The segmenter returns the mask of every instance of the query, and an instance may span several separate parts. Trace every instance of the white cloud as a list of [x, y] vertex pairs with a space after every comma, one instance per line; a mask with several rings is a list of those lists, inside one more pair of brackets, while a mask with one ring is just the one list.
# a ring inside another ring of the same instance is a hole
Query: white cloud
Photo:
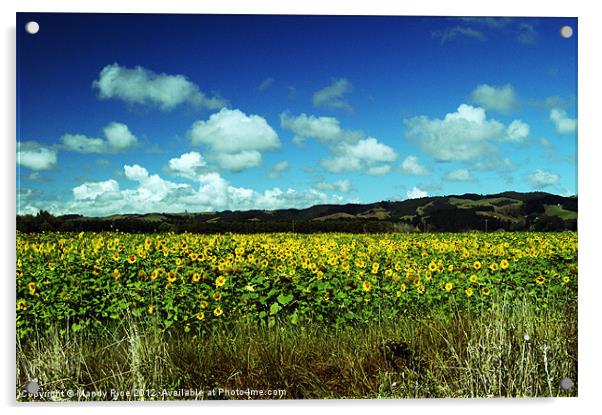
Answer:
[[462, 38], [462, 37], [474, 39], [480, 41], [485, 41], [486, 38], [482, 32], [478, 30], [469, 27], [457, 25], [456, 26], [435, 31], [432, 32], [432, 38], [439, 38], [442, 45], [448, 41], [458, 38]]
[[470, 173], [467, 169], [456, 169], [451, 171], [446, 174], [445, 179], [449, 181], [469, 181], [473, 180], [473, 179]]
[[502, 140], [515, 142], [522, 143], [526, 141], [530, 133], [530, 129], [529, 125], [520, 120], [513, 120], [509, 125], [506, 130], [506, 137]]
[[195, 179], [198, 177], [200, 169], [206, 166], [206, 162], [200, 153], [193, 151], [181, 155], [180, 157], [170, 159], [168, 166], [170, 171], [179, 176], [191, 179]]
[[281, 173], [289, 169], [289, 165], [288, 161], [282, 161], [273, 165], [270, 172], [268, 173], [268, 177], [272, 179], [276, 179], [280, 177]]
[[260, 152], [255, 150], [247, 150], [235, 153], [216, 153], [216, 159], [220, 167], [234, 172], [238, 172], [261, 165], [262, 160], [262, 156]]
[[347, 93], [352, 91], [352, 84], [347, 80], [343, 78], [341, 79], [334, 79], [332, 84], [317, 91], [313, 95], [313, 103], [315, 107], [319, 107], [333, 109], [343, 109], [349, 111], [353, 111], [352, 106], [342, 97]]
[[346, 179], [342, 179], [334, 182], [328, 182], [322, 181], [315, 183], [313, 187], [318, 190], [327, 191], [335, 191], [343, 193], [346, 193], [350, 191], [352, 187], [352, 185], [350, 181]]
[[129, 165], [125, 165], [124, 168], [125, 177], [129, 179], [129, 180], [141, 182], [148, 179], [149, 175], [148, 170], [143, 167], [136, 165], [131, 166]]
[[232, 110], [224, 108], [217, 113], [212, 114], [207, 121], [198, 120], [194, 123], [188, 133], [193, 145], [205, 145], [209, 147], [211, 155], [215, 157], [221, 167], [234, 171], [238, 171], [259, 165], [262, 159], [260, 152], [280, 148], [280, 142], [276, 133], [263, 117], [256, 115], [248, 115], [237, 109]]
[[137, 139], [135, 135], [131, 133], [127, 125], [121, 123], [115, 122], [110, 122], [103, 130], [108, 143], [109, 148], [119, 151], [127, 149], [136, 145], [137, 143]]
[[369, 175], [376, 176], [388, 174], [391, 170], [391, 165], [385, 164], [387, 165], [382, 165], [370, 167], [366, 170], [366, 174]]
[[418, 187], [414, 186], [411, 190], [407, 191], [406, 194], [407, 199], [414, 199], [426, 197], [428, 196], [428, 193], [424, 190]]
[[93, 82], [93, 87], [98, 88], [100, 99], [120, 99], [131, 104], [157, 105], [164, 110], [172, 110], [175, 106], [185, 103], [209, 109], [218, 109], [226, 105], [226, 101], [219, 97], [208, 97], [200, 91], [197, 85], [190, 81], [183, 75], [170, 75], [163, 73], [159, 74], [139, 66], [132, 69], [114, 63], [103, 68], [98, 79]]
[[75, 200], [95, 200], [99, 196], [108, 193], [115, 192], [119, 192], [119, 186], [118, 182], [112, 179], [108, 179], [110, 180], [99, 182], [88, 182], [84, 183], [77, 187], [73, 188], [73, 195]]
[[[338, 195], [329, 195], [316, 189], [310, 189], [303, 191], [292, 189], [283, 190], [277, 187], [260, 192], [249, 188], [233, 186], [217, 172], [206, 173], [198, 176], [198, 188], [193, 187], [189, 184], [178, 184], [163, 179], [155, 174], [149, 174], [145, 168], [138, 165], [125, 165], [124, 169], [125, 177], [138, 183], [134, 189], [120, 189], [118, 182], [112, 179], [99, 182], [87, 182], [73, 189], [73, 200], [59, 206], [53, 205], [53, 213], [59, 214], [70, 213], [79, 213], [92, 216], [104, 216], [119, 213], [181, 212], [186, 210], [196, 212], [230, 210], [297, 208], [305, 208], [316, 204], [333, 203], [340, 203], [344, 200]], [[29, 203], [22, 207], [21, 211], [35, 210], [35, 204]], [[341, 184], [341, 189], [346, 186]]]
[[351, 171], [367, 170], [376, 164], [390, 162], [394, 161], [398, 155], [391, 147], [379, 142], [376, 138], [368, 137], [368, 138], [360, 140], [355, 143], [351, 143], [343, 142], [334, 147], [333, 150], [335, 157], [321, 160], [321, 164], [329, 171], [335, 173]]
[[34, 141], [27, 141], [25, 142], [17, 142], [17, 153], [16, 162], [20, 165], [36, 171], [43, 170], [49, 170], [55, 168], [57, 165], [57, 150], [42, 146]]
[[487, 157], [497, 152], [497, 148], [492, 142], [499, 141], [518, 141], [526, 139], [525, 133], [528, 133], [528, 126], [521, 121], [517, 120], [506, 127], [498, 121], [493, 119], [487, 119], [485, 109], [461, 104], [455, 113], [449, 113], [442, 119], [430, 119], [425, 116], [419, 116], [404, 120], [406, 128], [406, 138], [416, 143], [427, 153], [439, 161], [467, 161]]
[[307, 116], [304, 112], [298, 116], [292, 116], [287, 113], [280, 114], [281, 123], [281, 127], [292, 131], [296, 135], [293, 139], [294, 143], [299, 143], [308, 138], [314, 138], [321, 141], [327, 142], [331, 142], [341, 138], [343, 131], [340, 126], [339, 122], [336, 118], [323, 116], [317, 117], [313, 115]]
[[531, 185], [533, 187], [537, 189], [541, 189], [549, 186], [558, 184], [560, 179], [558, 175], [545, 170], [538, 169], [534, 172], [528, 175], [527, 179]]
[[410, 175], [419, 176], [428, 175], [429, 173], [428, 169], [424, 165], [420, 164], [417, 157], [412, 155], [408, 155], [404, 160], [401, 165], [401, 171], [406, 174]]
[[577, 128], [577, 119], [569, 118], [566, 111], [560, 108], [554, 108], [550, 110], [550, 118], [553, 122], [555, 126], [557, 133], [562, 134], [571, 134], [575, 132]]
[[471, 94], [472, 99], [478, 104], [488, 110], [493, 110], [508, 113], [517, 107], [517, 98], [513, 88], [509, 83], [502, 87], [491, 86], [487, 84], [482, 84], [477, 86], [477, 87]]
[[124, 151], [138, 145], [137, 137], [133, 134], [125, 124], [114, 122], [110, 122], [103, 130], [106, 139], [91, 137], [81, 134], [65, 134], [61, 137], [62, 149], [69, 151], [73, 151], [83, 153], [111, 153]]

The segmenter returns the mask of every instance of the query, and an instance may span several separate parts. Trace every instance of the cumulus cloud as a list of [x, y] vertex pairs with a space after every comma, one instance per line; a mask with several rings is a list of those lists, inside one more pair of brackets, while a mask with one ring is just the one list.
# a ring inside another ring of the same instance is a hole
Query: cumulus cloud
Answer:
[[509, 125], [506, 130], [506, 136], [502, 138], [502, 141], [509, 141], [513, 142], [522, 143], [526, 141], [530, 133], [530, 129], [529, 125], [520, 120], [513, 120]]
[[181, 155], [180, 157], [170, 159], [168, 165], [169, 170], [176, 175], [191, 179], [197, 179], [199, 172], [207, 164], [202, 155], [198, 152], [192, 151]]
[[332, 142], [341, 138], [344, 133], [340, 126], [339, 122], [336, 118], [323, 116], [317, 117], [313, 115], [307, 115], [303, 113], [297, 116], [292, 116], [285, 112], [280, 115], [281, 125], [282, 128], [292, 131], [295, 135], [293, 139], [294, 143], [299, 143], [309, 138], [313, 138], [325, 142]]
[[407, 199], [412, 199], [423, 198], [428, 196], [428, 192], [418, 187], [414, 186], [411, 190], [407, 191], [406, 194]]
[[216, 159], [220, 167], [231, 171], [232, 172], [238, 172], [261, 165], [262, 161], [262, 155], [259, 151], [253, 150], [246, 150], [235, 153], [216, 153]]
[[478, 159], [496, 153], [497, 148], [494, 144], [495, 141], [523, 141], [528, 133], [528, 126], [520, 120], [516, 120], [507, 127], [495, 119], [488, 119], [483, 108], [463, 104], [458, 107], [456, 112], [447, 114], [443, 119], [431, 119], [425, 116], [419, 116], [404, 120], [406, 128], [406, 138], [416, 143], [427, 153], [439, 161], [465, 161]]
[[532, 173], [527, 176], [527, 179], [533, 188], [540, 189], [550, 186], [558, 184], [560, 179], [558, 175], [548, 171], [538, 169]]
[[280, 161], [282, 162], [275, 163], [268, 174], [268, 177], [272, 179], [277, 179], [280, 177], [281, 173], [289, 169], [289, 165], [288, 161]]
[[163, 73], [157, 73], [139, 66], [128, 68], [115, 63], [106, 66], [101, 70], [99, 78], [93, 82], [93, 87], [97, 89], [101, 99], [119, 99], [130, 104], [149, 105], [155, 105], [164, 110], [170, 110], [179, 105], [185, 103], [195, 106], [210, 109], [218, 109], [226, 105], [226, 101], [219, 97], [208, 97], [200, 90], [198, 86], [189, 80], [183, 75], [171, 75]]
[[[391, 147], [379, 142], [376, 138], [368, 137], [368, 138], [360, 140], [355, 143], [342, 142], [333, 148], [334, 158], [325, 159], [321, 160], [322, 166], [331, 172], [336, 173], [352, 171], [367, 170], [376, 166], [376, 164], [380, 164], [380, 174], [382, 174], [382, 163], [392, 162], [399, 156]], [[372, 170], [373, 174], [379, 170]]]
[[[78, 213], [93, 216], [103, 216], [119, 213], [182, 212], [186, 210], [198, 212], [209, 211], [263, 209], [267, 210], [285, 208], [303, 208], [317, 204], [332, 203], [340, 203], [344, 200], [339, 195], [329, 195], [318, 189], [311, 188], [307, 190], [283, 189], [276, 187], [260, 192], [253, 189], [233, 186], [217, 172], [202, 173], [197, 177], [196, 186], [168, 181], [155, 174], [149, 174], [146, 168], [138, 165], [124, 165], [124, 174], [127, 179], [136, 182], [136, 187], [132, 189], [122, 189], [117, 181], [112, 179], [96, 182], [86, 182], [73, 189], [73, 199], [59, 206], [52, 207], [55, 214]], [[28, 203], [23, 209], [35, 210], [33, 203]]]
[[451, 171], [450, 171], [446, 174], [445, 179], [449, 181], [453, 181], [464, 182], [473, 180], [473, 179], [470, 173], [467, 169], [456, 169]]
[[513, 88], [509, 83], [502, 87], [491, 86], [487, 84], [480, 84], [471, 94], [472, 100], [487, 110], [493, 110], [508, 113], [517, 107], [517, 98]]
[[352, 91], [352, 85], [345, 77], [340, 79], [334, 79], [330, 85], [319, 90], [313, 94], [313, 103], [316, 108], [341, 109], [349, 111], [353, 111], [352, 106], [344, 99], [344, 95]]
[[16, 158], [17, 164], [35, 171], [54, 169], [57, 165], [57, 151], [54, 149], [46, 147], [34, 141], [19, 142], [17, 144], [17, 156]]
[[64, 150], [85, 153], [113, 153], [127, 150], [139, 144], [137, 138], [124, 123], [112, 122], [103, 129], [105, 138], [88, 137], [82, 134], [64, 134], [61, 138], [61, 146]]
[[275, 149], [280, 147], [280, 142], [277, 134], [264, 118], [258, 115], [248, 115], [237, 109], [228, 109], [224, 108], [218, 112], [211, 115], [207, 121], [199, 120], [194, 123], [188, 133], [192, 145], [203, 145], [208, 146], [210, 153], [217, 161], [220, 167], [233, 171], [239, 171], [260, 165], [262, 160], [261, 152]]
[[550, 110], [550, 114], [549, 116], [555, 126], [557, 133], [562, 134], [571, 134], [575, 132], [577, 128], [577, 119], [569, 118], [566, 111], [560, 108], [554, 108]]
[[314, 188], [318, 190], [327, 191], [334, 191], [344, 193], [350, 192], [352, 185], [350, 181], [346, 179], [342, 179], [332, 182], [320, 181], [314, 184]]
[[401, 165], [401, 169], [402, 173], [410, 175], [419, 176], [428, 175], [430, 172], [424, 165], [420, 164], [417, 157], [412, 155], [408, 155], [404, 160]]

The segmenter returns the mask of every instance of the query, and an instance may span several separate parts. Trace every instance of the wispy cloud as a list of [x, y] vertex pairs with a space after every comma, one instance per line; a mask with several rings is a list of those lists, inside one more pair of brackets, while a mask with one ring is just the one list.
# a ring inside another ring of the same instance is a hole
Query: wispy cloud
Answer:
[[481, 31], [469, 27], [457, 25], [457, 26], [452, 27], [435, 31], [432, 32], [432, 38], [440, 39], [441, 45], [449, 41], [459, 38], [468, 38], [477, 40], [482, 42], [488, 39], [484, 35]]
[[313, 102], [314, 106], [319, 108], [340, 109], [346, 110], [352, 112], [354, 108], [344, 99], [344, 95], [352, 91], [353, 88], [351, 83], [345, 78], [333, 79], [333, 82], [328, 86], [316, 91], [313, 95]]

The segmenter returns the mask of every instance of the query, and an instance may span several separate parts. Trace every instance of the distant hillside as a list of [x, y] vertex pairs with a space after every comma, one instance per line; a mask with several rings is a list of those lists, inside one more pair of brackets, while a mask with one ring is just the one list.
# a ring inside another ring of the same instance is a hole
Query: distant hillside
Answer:
[[502, 229], [510, 231], [526, 230], [555, 231], [577, 229], [578, 197], [565, 197], [542, 192], [521, 193], [515, 192], [505, 192], [500, 194], [486, 195], [470, 194], [429, 197], [399, 201], [385, 201], [368, 204], [317, 205], [304, 209], [287, 209], [268, 211], [263, 210], [181, 213], [122, 214], [99, 218], [92, 218], [79, 215], [68, 215], [55, 217], [43, 212], [35, 216], [17, 216], [17, 229], [26, 232], [49, 230], [73, 231], [90, 230], [94, 231], [117, 229], [128, 232], [185, 231], [206, 233], [241, 232], [247, 233], [288, 231], [303, 232], [327, 232], [332, 231], [365, 232], [417, 231], [448, 232], [469, 231], [473, 230], [490, 231]]

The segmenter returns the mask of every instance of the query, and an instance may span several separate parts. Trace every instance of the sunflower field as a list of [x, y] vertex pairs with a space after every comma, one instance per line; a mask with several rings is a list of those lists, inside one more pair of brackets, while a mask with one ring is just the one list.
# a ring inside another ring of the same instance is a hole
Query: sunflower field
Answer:
[[24, 338], [33, 331], [43, 332], [58, 323], [62, 330], [81, 331], [129, 316], [142, 320], [152, 317], [167, 331], [177, 328], [187, 332], [202, 333], [214, 326], [241, 319], [251, 320], [270, 327], [280, 322], [297, 325], [313, 321], [334, 325], [374, 322], [393, 317], [418, 315], [433, 309], [479, 311], [496, 301], [508, 304], [527, 299], [538, 309], [577, 300], [577, 233], [556, 233], [375, 234], [371, 235], [332, 234], [259, 234], [255, 235], [137, 234], [112, 233], [53, 233], [17, 235], [16, 292], [17, 338]]

